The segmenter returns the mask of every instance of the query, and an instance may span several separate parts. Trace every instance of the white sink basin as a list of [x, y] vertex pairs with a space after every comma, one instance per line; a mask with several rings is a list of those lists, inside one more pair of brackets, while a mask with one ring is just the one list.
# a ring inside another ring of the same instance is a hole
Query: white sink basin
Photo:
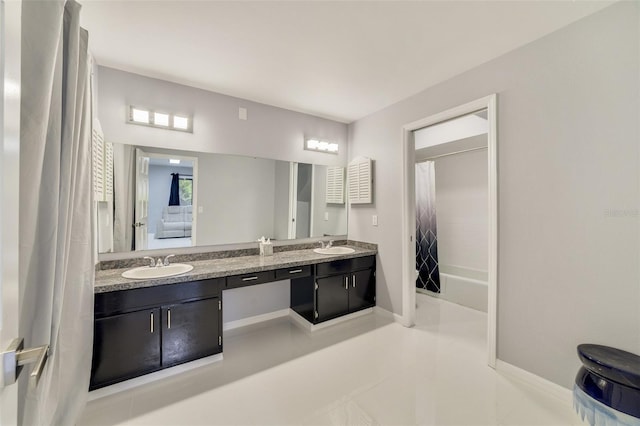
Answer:
[[148, 279], [168, 277], [185, 273], [190, 271], [193, 269], [193, 265], [175, 263], [177, 264], [171, 264], [167, 266], [155, 267], [144, 266], [131, 269], [122, 273], [122, 277], [132, 279]]
[[337, 246], [336, 247], [324, 248], [317, 248], [313, 250], [314, 252], [319, 254], [330, 255], [349, 254], [355, 252], [355, 250], [351, 248], [347, 247]]

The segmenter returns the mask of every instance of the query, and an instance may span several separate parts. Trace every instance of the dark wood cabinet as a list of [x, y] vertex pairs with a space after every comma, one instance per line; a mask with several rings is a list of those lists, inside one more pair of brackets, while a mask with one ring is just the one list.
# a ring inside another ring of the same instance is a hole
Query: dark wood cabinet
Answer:
[[100, 293], [94, 296], [94, 342], [90, 390], [96, 389], [176, 365], [222, 352], [222, 290], [242, 287], [280, 280], [290, 279], [291, 291], [290, 307], [308, 321], [315, 324], [371, 307], [375, 305], [375, 256], [363, 256], [354, 258], [330, 261], [312, 265], [291, 266], [284, 268], [218, 278]]
[[372, 269], [366, 269], [364, 270], [356, 271], [351, 274], [349, 293], [349, 312], [352, 312], [370, 307], [375, 305], [375, 271]]
[[317, 264], [315, 268], [315, 276], [291, 280], [291, 308], [301, 316], [310, 322], [319, 323], [370, 307], [375, 306], [375, 256], [360, 257]]
[[93, 388], [101, 387], [157, 370], [161, 365], [160, 338], [160, 308], [123, 314], [97, 319], [94, 325], [94, 345], [91, 382]]
[[348, 277], [344, 275], [336, 275], [317, 279], [316, 300], [316, 321], [321, 322], [343, 315], [349, 311], [349, 303]]
[[[175, 365], [222, 352], [222, 316], [220, 292], [224, 285], [224, 279], [212, 279], [178, 284], [97, 294], [95, 300], [94, 343], [90, 390], [99, 388]], [[158, 305], [149, 307], [150, 302]]]
[[213, 298], [168, 306], [162, 308], [162, 366], [167, 367], [215, 354], [221, 352], [220, 319], [218, 314], [221, 307], [220, 298]]

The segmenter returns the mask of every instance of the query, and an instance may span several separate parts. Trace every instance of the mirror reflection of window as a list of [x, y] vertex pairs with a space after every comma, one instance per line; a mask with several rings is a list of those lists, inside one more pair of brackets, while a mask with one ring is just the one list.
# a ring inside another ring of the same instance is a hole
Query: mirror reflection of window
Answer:
[[182, 176], [182, 174], [179, 178], [179, 189], [180, 205], [192, 205], [193, 185], [193, 176]]

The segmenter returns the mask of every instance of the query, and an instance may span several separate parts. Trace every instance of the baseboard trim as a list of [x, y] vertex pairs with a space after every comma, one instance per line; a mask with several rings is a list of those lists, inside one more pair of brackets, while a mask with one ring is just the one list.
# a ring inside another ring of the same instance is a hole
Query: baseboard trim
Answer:
[[304, 329], [304, 330], [312, 332], [329, 327], [346, 321], [369, 314], [373, 313], [373, 308], [368, 308], [363, 310], [362, 310], [349, 314], [330, 320], [317, 324], [313, 324], [307, 321], [307, 320], [291, 309], [289, 314], [294, 323]]
[[572, 391], [537, 375], [508, 363], [498, 359], [496, 362], [496, 370], [501, 373], [508, 375], [526, 383], [539, 390], [547, 394], [554, 396], [567, 406], [572, 407]]
[[171, 367], [118, 383], [98, 389], [92, 391], [88, 393], [88, 401], [92, 401], [144, 385], [153, 382], [177, 375], [191, 370], [223, 360], [223, 353], [214, 355]]
[[291, 309], [287, 308], [280, 310], [271, 312], [263, 314], [245, 318], [238, 320], [230, 321], [223, 324], [223, 331], [225, 331], [247, 326], [263, 322], [282, 317], [288, 316]]
[[374, 306], [373, 309], [374, 313], [388, 319], [393, 320], [393, 321], [398, 323], [403, 324], [403, 317], [390, 311], [385, 309], [378, 306]]

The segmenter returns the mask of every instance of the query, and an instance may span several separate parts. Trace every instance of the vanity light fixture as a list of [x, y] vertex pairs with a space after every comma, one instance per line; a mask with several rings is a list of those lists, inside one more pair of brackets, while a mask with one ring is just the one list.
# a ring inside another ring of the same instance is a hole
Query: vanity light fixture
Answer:
[[131, 114], [130, 114], [132, 122], [138, 123], [149, 124], [149, 117], [150, 119], [149, 111], [132, 107], [131, 108]]
[[173, 122], [174, 128], [182, 130], [187, 130], [189, 127], [189, 119], [188, 117], [178, 116], [177, 115], [173, 117]]
[[327, 142], [328, 141], [323, 141], [316, 139], [307, 139], [304, 146], [305, 150], [315, 151], [336, 154], [338, 154], [339, 146], [337, 143]]
[[128, 123], [154, 127], [193, 133], [193, 126], [192, 117], [184, 114], [175, 114], [164, 112], [158, 112], [150, 109], [138, 107], [130, 105], [127, 119]]
[[154, 124], [160, 126], [169, 126], [169, 114], [160, 113], [158, 112], [154, 112]]

